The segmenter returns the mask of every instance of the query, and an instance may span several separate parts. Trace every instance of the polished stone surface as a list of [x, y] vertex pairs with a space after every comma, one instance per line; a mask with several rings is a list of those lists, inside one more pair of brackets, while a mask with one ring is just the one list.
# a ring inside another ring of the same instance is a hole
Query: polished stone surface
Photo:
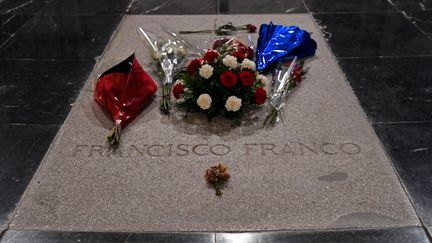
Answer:
[[14, 37], [0, 48], [0, 58], [50, 59], [92, 59], [101, 54], [121, 18], [121, 15], [112, 15], [110, 16], [35, 16], [22, 28], [18, 31]]
[[361, 243], [390, 243], [394, 242], [415, 243], [429, 243], [425, 230], [420, 227], [405, 227], [403, 228], [373, 229], [355, 230], [329, 231], [317, 231], [307, 232], [303, 231], [291, 232], [282, 231], [270, 232], [230, 233], [135, 233], [79, 232], [63, 232], [28, 230], [11, 230], [7, 231], [1, 243], [11, 242], [28, 243], [67, 243], [78, 242], [109, 243], [121, 242], [130, 243], [146, 242], [185, 243], [241, 243], [270, 242], [274, 243], [283, 242], [294, 242], [298, 243], [321, 242], [344, 243], [352, 242]]
[[340, 59], [339, 63], [369, 118], [374, 122], [422, 121], [432, 121], [432, 69], [430, 68], [432, 61], [432, 56], [427, 57], [379, 58]]
[[432, 10], [428, 11], [410, 12], [408, 12], [406, 13], [409, 19], [417, 26], [427, 35], [432, 39]]
[[43, 1], [23, 0], [4, 0], [0, 2], [0, 14], [36, 14], [40, 12], [42, 10], [41, 7]]
[[[240, 127], [233, 128], [231, 123], [222, 118], [210, 123], [198, 115], [185, 119], [181, 113], [174, 113], [168, 118], [158, 112], [158, 98], [133, 122], [124, 130], [123, 145], [117, 153], [109, 154], [102, 145], [111, 122], [93, 101], [91, 91], [84, 91], [73, 108], [52, 147], [32, 181], [10, 227], [14, 229], [43, 229], [48, 230], [149, 232], [147, 231], [251, 231], [255, 230], [360, 228], [413, 226], [420, 224], [387, 158], [353, 94], [320, 35], [312, 34], [319, 46], [317, 57], [306, 63], [309, 69], [306, 81], [291, 97], [285, 112], [288, 122], [285, 127], [280, 124], [272, 129], [260, 129], [266, 110], [259, 110]], [[138, 25], [145, 23], [145, 27], [159, 34], [157, 22], [162, 22], [178, 30], [186, 28], [193, 22], [199, 29], [212, 24], [216, 16], [128, 16], [88, 82], [92, 83], [96, 75], [131, 53], [141, 41], [136, 32]], [[293, 23], [318, 34], [309, 15], [248, 15], [232, 16], [226, 15], [217, 17], [223, 22], [230, 20], [235, 23], [247, 20], [253, 24], [272, 21], [276, 23]], [[224, 162], [231, 171], [232, 179], [221, 198], [216, 198], [212, 189], [207, 188], [203, 180], [203, 174], [206, 168], [217, 162]], [[141, 63], [149, 70], [145, 47], [143, 43], [136, 53]]]
[[0, 48], [21, 28], [22, 28], [24, 24], [28, 22], [28, 21], [31, 17], [30, 16], [14, 15], [0, 15]]
[[85, 0], [76, 0], [72, 1], [66, 0], [52, 0], [48, 1], [34, 0], [4, 0], [0, 2], [0, 14], [20, 14], [43, 15], [103, 15], [124, 13], [131, 0], [118, 0], [114, 1], [98, 0], [87, 1]]
[[[10, 15], [0, 15], [0, 33], [3, 35], [7, 36], [8, 38], [12, 36], [14, 34], [28, 22], [31, 18], [31, 16], [27, 15], [12, 15], [8, 14]], [[4, 41], [0, 41], [0, 46], [2, 46], [3, 42]]]
[[[18, 60], [0, 60], [0, 65], [3, 69], [0, 73], [0, 114], [0, 123], [41, 124], [62, 124], [69, 111], [83, 84], [92, 70], [95, 62], [92, 60], [70, 61]], [[25, 72], [25, 75], [17, 76], [16, 73]]]
[[392, 0], [396, 7], [402, 11], [417, 11], [432, 10], [432, 1], [430, 0]]
[[218, 14], [218, 1], [212, 0], [190, 0], [186, 1], [182, 0], [170, 0], [166, 1], [154, 0], [137, 0], [133, 2], [129, 11], [129, 14], [139, 15], [146, 14], [171, 14], [175, 15], [200, 14]]
[[302, 0], [292, 0], [288, 1], [272, 0], [257, 0], [253, 1], [245, 0], [219, 0], [219, 14], [259, 14], [264, 13], [268, 14], [283, 13], [306, 13], [307, 11]]
[[314, 14], [326, 37], [332, 50], [336, 57], [362, 57], [393, 56], [432, 55], [432, 40], [429, 39], [401, 13], [383, 13], [381, 14]]
[[357, 1], [335, 0], [329, 0], [325, 1], [319, 0], [305, 0], [305, 3], [310, 11], [314, 13], [365, 13], [388, 12], [393, 12], [397, 11], [395, 7], [386, 0], [367, 0]]
[[258, 243], [265, 242], [280, 243], [291, 242], [300, 243], [321, 242], [342, 243], [346, 243], [350, 242], [355, 243], [391, 243], [395, 242], [414, 243], [429, 243], [428, 237], [424, 229], [420, 227], [405, 227], [407, 228], [381, 229], [351, 230], [333, 231], [290, 232], [280, 232], [246, 233], [221, 233], [216, 234], [216, 243]]
[[167, 243], [214, 243], [215, 234], [209, 233], [149, 233], [145, 234], [133, 233], [110, 233], [106, 232], [102, 233], [92, 232], [59, 232], [49, 231], [27, 230], [8, 230], [5, 234], [0, 243], [73, 243], [78, 242], [101, 243], [116, 243], [120, 242], [131, 243], [158, 243], [162, 242]]
[[375, 130], [380, 138], [392, 160], [412, 199], [413, 197], [414, 206], [422, 221], [427, 226], [432, 226], [432, 186], [431, 181], [432, 167], [430, 167], [432, 154], [432, 122], [425, 123], [409, 123], [387, 124], [378, 124], [374, 125]]
[[0, 196], [0, 231], [6, 228], [14, 210], [22, 194], [26, 188], [35, 171], [43, 157], [58, 129], [58, 126], [35, 126], [13, 125], [0, 125]]
[[49, 1], [40, 1], [42, 5], [41, 7], [42, 11], [38, 14], [49, 15], [108, 15], [112, 15], [111, 16], [120, 14], [125, 13], [128, 7], [132, 0], [118, 0], [114, 1], [100, 0], [76, 0], [72, 1], [68, 0], [53, 0]]

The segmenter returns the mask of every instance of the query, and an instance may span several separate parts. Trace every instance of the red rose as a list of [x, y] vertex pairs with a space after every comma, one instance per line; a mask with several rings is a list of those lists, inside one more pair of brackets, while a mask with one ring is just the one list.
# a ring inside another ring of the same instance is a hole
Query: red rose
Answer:
[[191, 75], [195, 74], [197, 71], [197, 70], [201, 64], [200, 60], [196, 59], [195, 59], [191, 61], [187, 68], [188, 73]]
[[229, 39], [227, 38], [222, 38], [217, 40], [216, 40], [213, 45], [212, 48], [213, 49], [217, 49], [224, 45], [225, 43], [229, 41]]
[[233, 51], [232, 56], [233, 56], [237, 58], [238, 62], [241, 62], [245, 57], [245, 55], [239, 50], [238, 50], [234, 52]]
[[301, 82], [301, 78], [303, 77], [301, 77], [303, 73], [303, 70], [301, 65], [297, 65], [294, 70], [293, 73], [294, 84], [297, 85], [299, 85]]
[[184, 85], [181, 83], [177, 83], [173, 88], [173, 94], [176, 99], [179, 99], [181, 94], [185, 93], [184, 92]]
[[218, 56], [219, 58], [219, 54], [216, 51], [212, 50], [208, 50], [205, 54], [203, 58], [203, 59], [209, 63], [212, 63]]
[[266, 92], [263, 88], [257, 88], [257, 89], [254, 95], [256, 104], [262, 104], [266, 101], [267, 97]]
[[243, 85], [243, 86], [247, 87], [252, 86], [255, 81], [255, 79], [254, 74], [248, 71], [242, 71], [241, 73], [240, 71], [239, 77]]
[[237, 83], [237, 78], [236, 74], [231, 71], [226, 71], [221, 74], [220, 79], [222, 85], [228, 88], [230, 88], [234, 87]]
[[257, 28], [255, 25], [249, 24], [247, 25], [247, 29], [249, 33], [255, 33]]

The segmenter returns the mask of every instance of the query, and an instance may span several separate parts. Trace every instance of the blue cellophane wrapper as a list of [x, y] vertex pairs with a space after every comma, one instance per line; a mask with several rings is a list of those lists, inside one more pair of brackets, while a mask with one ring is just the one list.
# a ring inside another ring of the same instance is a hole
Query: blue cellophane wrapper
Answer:
[[262, 24], [260, 28], [256, 53], [257, 55], [257, 67], [258, 71], [264, 71], [276, 63], [282, 58], [292, 57], [297, 56], [298, 59], [314, 55], [317, 47], [316, 42], [312, 39], [307, 31], [303, 30], [296, 26], [275, 25], [271, 23], [269, 24]]

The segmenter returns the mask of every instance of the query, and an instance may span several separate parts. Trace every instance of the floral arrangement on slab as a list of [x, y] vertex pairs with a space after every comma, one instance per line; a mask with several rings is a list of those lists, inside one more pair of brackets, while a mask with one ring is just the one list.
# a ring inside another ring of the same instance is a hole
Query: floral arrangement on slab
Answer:
[[215, 189], [215, 195], [218, 196], [222, 196], [222, 190], [226, 185], [228, 182], [230, 178], [230, 174], [228, 171], [227, 167], [226, 167], [222, 164], [218, 164], [207, 169], [205, 173], [204, 177], [207, 183], [207, 185]]
[[256, 71], [256, 63], [252, 61], [254, 54], [254, 50], [234, 38], [224, 38], [216, 41], [211, 49], [208, 49], [206, 53], [201, 57], [191, 61], [185, 70], [179, 72], [176, 77], [176, 81], [173, 88], [173, 94], [177, 101], [178, 107], [185, 107], [188, 111], [198, 111], [205, 112], [210, 120], [217, 115], [222, 115], [229, 118], [241, 117], [239, 116], [251, 106], [264, 104], [267, 98], [267, 93], [264, 88], [268, 81], [265, 76]]

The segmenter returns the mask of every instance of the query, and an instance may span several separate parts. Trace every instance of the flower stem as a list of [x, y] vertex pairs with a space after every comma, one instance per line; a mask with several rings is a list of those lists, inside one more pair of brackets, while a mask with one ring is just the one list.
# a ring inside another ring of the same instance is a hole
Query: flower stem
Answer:
[[272, 107], [264, 122], [263, 127], [267, 126], [268, 125], [273, 126], [275, 123], [279, 114], [279, 111], [274, 107]]
[[203, 33], [212, 33], [215, 31], [213, 30], [199, 30], [195, 31], [179, 31], [179, 34], [188, 34]]
[[118, 119], [115, 123], [115, 125], [110, 131], [109, 135], [107, 136], [107, 140], [108, 144], [115, 147], [119, 145], [120, 141], [121, 131], [121, 124], [119, 120]]
[[222, 196], [222, 192], [220, 188], [219, 187], [215, 187], [215, 195], [218, 196]]
[[162, 99], [160, 108], [163, 113], [165, 114], [169, 114], [171, 109], [171, 84], [169, 83], [164, 83], [163, 86]]

